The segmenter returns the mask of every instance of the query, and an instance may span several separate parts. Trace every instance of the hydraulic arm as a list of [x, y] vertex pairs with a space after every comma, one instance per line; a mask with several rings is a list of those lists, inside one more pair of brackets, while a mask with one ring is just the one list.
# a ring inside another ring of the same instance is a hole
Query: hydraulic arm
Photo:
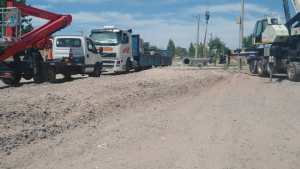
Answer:
[[286, 21], [289, 21], [291, 19], [291, 15], [289, 7], [289, 0], [283, 0], [283, 5], [285, 16]]

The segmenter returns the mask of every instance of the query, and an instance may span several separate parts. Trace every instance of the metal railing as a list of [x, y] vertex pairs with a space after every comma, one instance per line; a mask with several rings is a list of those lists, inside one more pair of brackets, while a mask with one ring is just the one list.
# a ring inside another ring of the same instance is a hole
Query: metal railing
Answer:
[[[21, 15], [20, 11], [17, 8], [13, 7], [9, 7], [11, 8], [0, 8], [0, 44], [1, 46], [5, 46], [9, 43], [11, 43], [18, 40], [21, 36], [22, 27], [21, 26]], [[11, 36], [7, 36], [7, 28], [13, 28], [13, 35]]]

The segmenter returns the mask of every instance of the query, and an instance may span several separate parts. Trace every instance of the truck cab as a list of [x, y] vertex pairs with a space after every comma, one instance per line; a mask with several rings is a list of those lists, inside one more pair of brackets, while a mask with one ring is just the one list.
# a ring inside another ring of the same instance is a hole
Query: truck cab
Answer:
[[80, 74], [87, 74], [93, 77], [99, 77], [101, 73], [102, 69], [102, 59], [101, 55], [98, 51], [92, 39], [82, 36], [55, 36], [53, 39], [52, 56], [47, 61], [48, 65], [49, 79], [51, 81], [55, 81], [56, 74], [63, 74], [66, 78], [70, 78], [71, 75]]
[[287, 28], [284, 24], [280, 24], [279, 18], [269, 17], [264, 18], [266, 19], [262, 19], [258, 21], [257, 22], [254, 29], [253, 36], [253, 44], [257, 45], [266, 44], [277, 43], [286, 42], [289, 36], [289, 33]]
[[103, 56], [103, 65], [104, 71], [109, 72], [124, 72], [128, 71], [132, 68], [133, 62], [132, 45], [132, 40], [131, 33], [132, 35], [132, 30], [122, 30], [117, 28], [111, 27], [107, 27], [107, 26], [102, 29], [95, 29], [91, 31], [90, 37], [95, 43], [96, 47], [99, 51], [103, 51], [102, 58]]

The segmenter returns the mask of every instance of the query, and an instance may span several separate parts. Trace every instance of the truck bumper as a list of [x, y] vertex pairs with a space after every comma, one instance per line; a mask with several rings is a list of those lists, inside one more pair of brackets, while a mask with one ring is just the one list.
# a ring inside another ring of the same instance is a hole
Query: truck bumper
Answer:
[[56, 73], [59, 74], [66, 74], [66, 73], [74, 75], [77, 74], [84, 74], [84, 66], [81, 64], [64, 63], [62, 62], [48, 62], [49, 69], [50, 67], [55, 68]]
[[103, 71], [105, 72], [112, 73], [123, 72], [124, 70], [122, 65], [120, 64], [123, 62], [116, 60], [103, 60]]

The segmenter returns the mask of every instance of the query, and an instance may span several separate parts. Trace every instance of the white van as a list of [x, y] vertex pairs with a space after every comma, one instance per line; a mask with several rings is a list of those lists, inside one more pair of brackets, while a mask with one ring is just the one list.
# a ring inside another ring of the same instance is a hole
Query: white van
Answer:
[[47, 62], [48, 64], [48, 78], [50, 82], [56, 81], [56, 74], [63, 74], [66, 79], [70, 79], [71, 75], [80, 74], [87, 74], [92, 77], [100, 77], [102, 70], [102, 59], [101, 55], [96, 48], [94, 42], [90, 38], [82, 36], [56, 36], [53, 38], [52, 57], [48, 58]]

